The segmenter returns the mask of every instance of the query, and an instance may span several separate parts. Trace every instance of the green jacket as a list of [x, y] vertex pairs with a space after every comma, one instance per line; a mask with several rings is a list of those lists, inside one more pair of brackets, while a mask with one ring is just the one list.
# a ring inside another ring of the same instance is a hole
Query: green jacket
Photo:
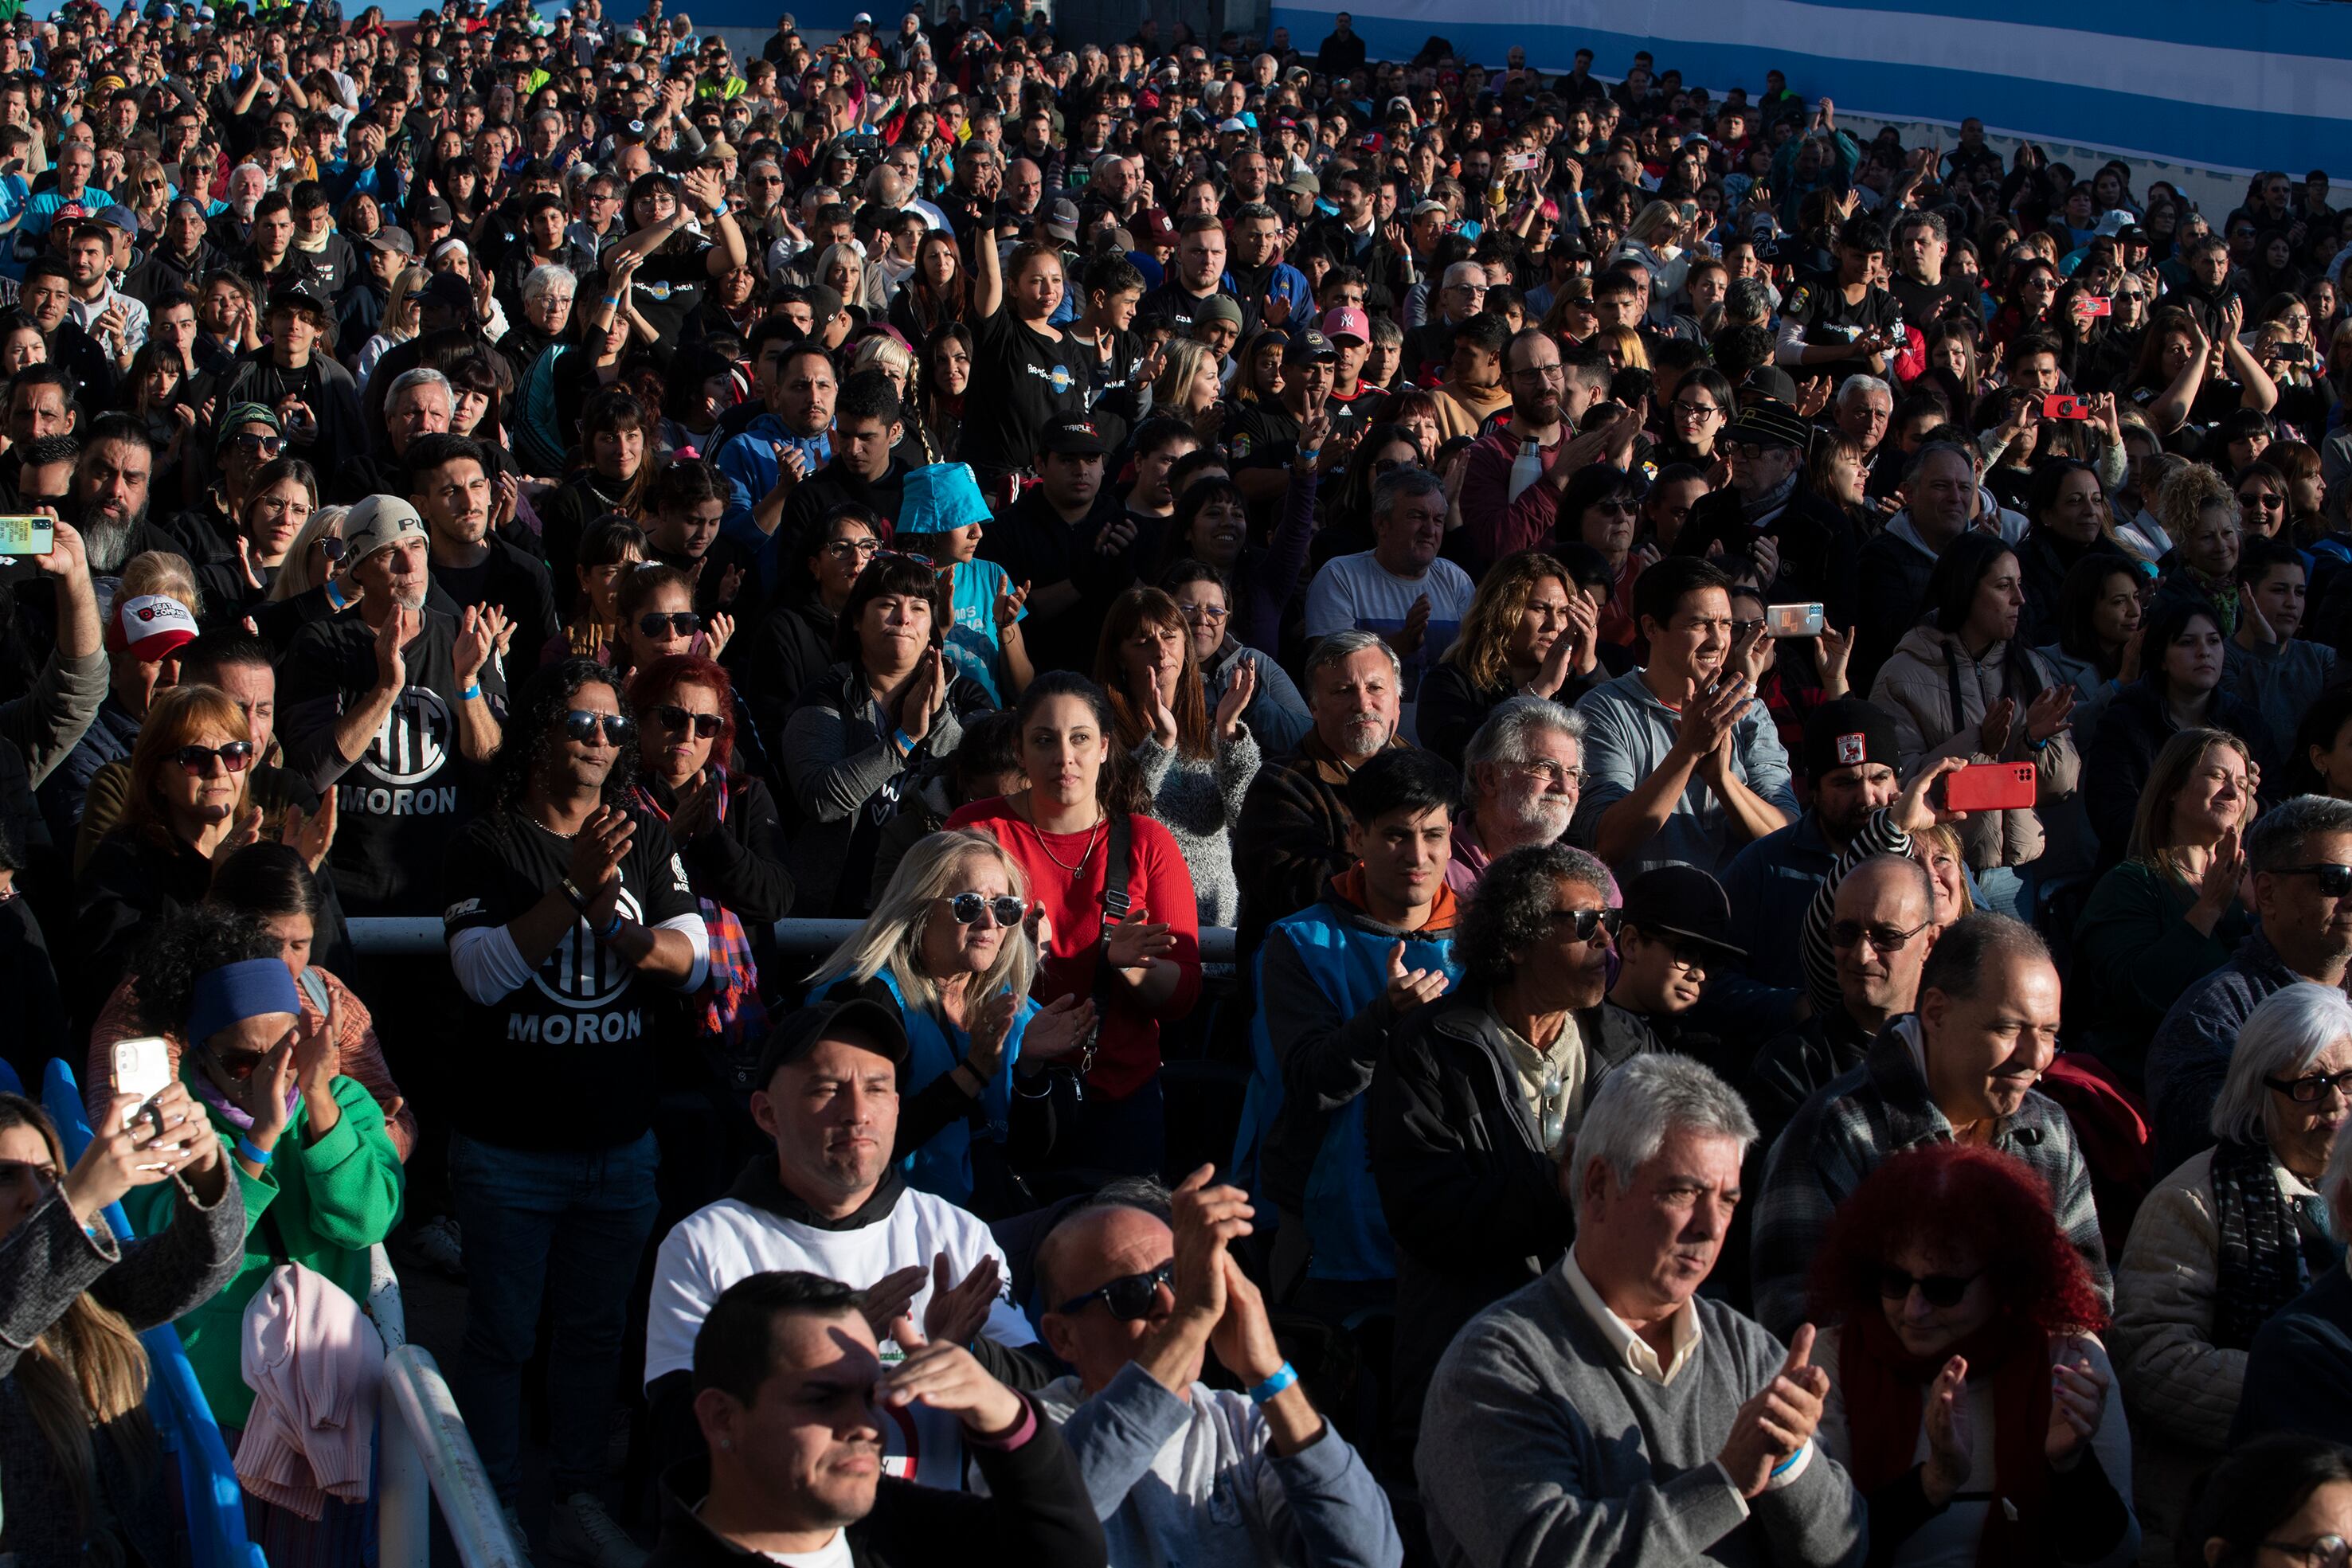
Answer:
[[[295, 1261], [320, 1273], [364, 1304], [370, 1281], [368, 1249], [389, 1234], [402, 1210], [403, 1166], [385, 1129], [381, 1108], [362, 1084], [337, 1076], [331, 1089], [341, 1115], [334, 1128], [314, 1144], [305, 1145], [306, 1107], [299, 1102], [262, 1176], [256, 1179], [236, 1166], [246, 1212], [245, 1261], [224, 1290], [174, 1323], [217, 1422], [226, 1427], [243, 1428], [256, 1396], [241, 1375], [242, 1322], [247, 1305], [278, 1262]], [[122, 1200], [126, 1215], [141, 1236], [153, 1234], [168, 1222], [173, 1183], [139, 1187]], [[226, 1155], [232, 1155], [237, 1129], [214, 1110], [210, 1116]], [[182, 1075], [192, 1082], [198, 1070], [191, 1055]]]

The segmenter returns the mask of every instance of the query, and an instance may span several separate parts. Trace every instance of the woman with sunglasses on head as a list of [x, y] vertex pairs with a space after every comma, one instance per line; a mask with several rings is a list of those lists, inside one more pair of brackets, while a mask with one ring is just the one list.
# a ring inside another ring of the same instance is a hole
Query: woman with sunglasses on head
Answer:
[[1822, 1454], [1843, 1464], [1871, 1509], [1871, 1563], [2051, 1563], [2122, 1568], [2137, 1560], [2141, 1531], [2133, 1511], [2131, 1440], [2108, 1355], [2097, 1336], [2107, 1317], [2094, 1282], [2054, 1217], [2047, 1186], [2012, 1155], [1985, 1147], [1938, 1142], [1889, 1157], [1840, 1205], [1812, 1263], [1812, 1320], [1824, 1324], [1812, 1355], [1832, 1379], [1816, 1434]]
[[2255, 1330], [2310, 1286], [2343, 1268], [2344, 1247], [2330, 1235], [2321, 1191], [2331, 1146], [2346, 1120], [2352, 1082], [2352, 1006], [2333, 988], [2294, 983], [2259, 1002], [2241, 1029], [2210, 1126], [2216, 1143], [2165, 1176], [2139, 1207], [2116, 1270], [2114, 1341], [2117, 1366], [2134, 1417], [2140, 1499], [2152, 1534], [2172, 1532], [2195, 1478], [2228, 1448]]
[[961, 741], [962, 717], [996, 706], [947, 658], [943, 647], [944, 591], [932, 565], [905, 555], [884, 551], [860, 571], [835, 622], [835, 661], [803, 690], [788, 713], [772, 750], [782, 762], [802, 822], [790, 856], [798, 908], [811, 916], [853, 916], [864, 914], [879, 831], [904, 795], [938, 769]]
[[707, 657], [674, 653], [640, 667], [630, 681], [629, 695], [637, 727], [640, 768], [632, 800], [640, 810], [667, 825], [709, 932], [710, 968], [703, 988], [693, 1000], [698, 1042], [718, 1082], [740, 1101], [751, 1088], [751, 1075], [767, 1029], [757, 955], [769, 949], [768, 934], [793, 905], [793, 885], [785, 866], [786, 847], [775, 801], [764, 782], [735, 767], [734, 746], [738, 723], [733, 685], [725, 669]]
[[342, 572], [343, 550], [341, 527], [349, 507], [337, 506], [315, 508], [286, 550], [263, 601], [247, 609], [257, 633], [283, 657], [297, 633], [311, 622], [329, 619], [359, 601], [362, 588]]
[[2239, 894], [2246, 866], [2241, 838], [2257, 812], [2255, 784], [2260, 775], [2244, 739], [2222, 730], [2197, 727], [2173, 735], [2157, 754], [2139, 800], [2124, 860], [2099, 878], [2077, 924], [2072, 986], [2088, 1026], [2074, 1043], [2090, 1048], [2134, 1091], [2142, 1085], [2147, 1044], [2180, 993], [2227, 962], [2253, 925]]
[[[541, 670], [520, 691], [491, 765], [492, 809], [464, 825], [444, 866], [450, 963], [464, 996], [458, 1040], [476, 1091], [453, 1108], [449, 1170], [469, 1288], [464, 1355], [456, 1378], [461, 1408], [499, 1501], [511, 1509], [518, 1494], [522, 1375], [543, 1307], [554, 1320], [549, 1360], [557, 1541], [617, 1537], [597, 1500], [631, 1283], [656, 1217], [654, 1111], [674, 996], [700, 988], [710, 963], [708, 930], [666, 827], [631, 804], [638, 758], [637, 734], [615, 675], [593, 662], [575, 658]], [[545, 1260], [544, 1268], [516, 1268], [517, 1259]]]
[[[150, 1364], [136, 1334], [173, 1320], [214, 1296], [241, 1265], [246, 1220], [221, 1145], [181, 1083], [171, 1083], [152, 1102], [161, 1123], [129, 1119], [141, 1104], [133, 1096], [110, 1096], [101, 1124], [80, 1159], [68, 1166], [54, 1124], [37, 1105], [17, 1094], [0, 1095], [0, 1314], [12, 1327], [0, 1346], [0, 1511], [5, 1511], [5, 1547], [21, 1568], [173, 1561], [175, 1523], [167, 1468], [147, 1406]], [[176, 1196], [154, 1206], [155, 1229], [141, 1239], [115, 1235], [102, 1210], [148, 1186]]]
[[[379, 1103], [365, 1086], [341, 1072], [341, 1021], [322, 988], [307, 1009], [277, 936], [256, 917], [215, 905], [199, 905], [175, 915], [157, 931], [137, 964], [132, 985], [141, 1031], [186, 1041], [175, 1071], [236, 1166], [247, 1219], [243, 1265], [220, 1291], [176, 1322], [199, 1385], [234, 1453], [257, 1400], [243, 1371], [246, 1314], [279, 1264], [291, 1263], [321, 1275], [356, 1301], [365, 1301], [370, 1284], [369, 1249], [387, 1236], [402, 1207], [403, 1164]], [[318, 1520], [247, 1496], [247, 1528], [272, 1561], [308, 1561], [361, 1550], [372, 1511], [330, 1496]], [[142, 1234], [166, 1221], [169, 1198], [160, 1187], [127, 1194], [124, 1213]], [[329, 1327], [314, 1322], [295, 1326], [298, 1342]]]
[[1248, 709], [1251, 729], [1258, 736], [1263, 755], [1273, 758], [1286, 756], [1312, 727], [1312, 718], [1293, 680], [1269, 654], [1242, 643], [1233, 632], [1230, 592], [1224, 573], [1200, 560], [1186, 559], [1168, 568], [1158, 586], [1172, 598], [1187, 627], [1202, 680], [1204, 702], [1213, 713], [1247, 666], [1256, 686]]
[[850, 991], [888, 1000], [905, 1020], [910, 1052], [900, 1071], [897, 1158], [906, 1166], [908, 1184], [991, 1218], [1023, 1208], [1013, 1178], [1045, 1155], [1053, 1131], [1044, 1071], [1079, 1050], [1094, 1022], [1093, 1002], [1069, 992], [1041, 1008], [1030, 993], [1041, 962], [1023, 867], [993, 837], [962, 828], [932, 834], [912, 847], [876, 901], [875, 912], [819, 966], [808, 981], [812, 996]]
[[1010, 796], [971, 802], [949, 818], [948, 828], [976, 828], [993, 836], [1020, 867], [1043, 916], [1041, 973], [1033, 993], [1048, 1001], [1073, 995], [1094, 1000], [1097, 1033], [1079, 1056], [1068, 1104], [1057, 1094], [1054, 1167], [1078, 1172], [1144, 1175], [1158, 1173], [1167, 1146], [1160, 1075], [1160, 1030], [1191, 1012], [1201, 985], [1195, 894], [1190, 870], [1169, 831], [1150, 817], [1136, 769], [1117, 740], [1118, 718], [1103, 690], [1078, 675], [1055, 670], [1033, 681], [1017, 708], [1026, 788]]

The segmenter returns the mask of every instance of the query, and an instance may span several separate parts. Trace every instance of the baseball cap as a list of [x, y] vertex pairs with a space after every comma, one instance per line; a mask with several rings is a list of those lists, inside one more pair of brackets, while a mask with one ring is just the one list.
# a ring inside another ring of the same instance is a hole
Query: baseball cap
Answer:
[[1318, 177], [1312, 173], [1297, 173], [1282, 182], [1280, 188], [1294, 194], [1320, 195], [1321, 190]]
[[103, 642], [110, 651], [127, 651], [142, 663], [154, 664], [194, 640], [199, 631], [194, 616], [181, 601], [165, 594], [131, 596], [117, 602]]
[[415, 217], [419, 225], [451, 225], [454, 222], [454, 214], [447, 202], [439, 195], [428, 194], [417, 204]]
[[1083, 416], [1065, 416], [1049, 422], [1045, 427], [1038, 444], [1039, 449], [1046, 454], [1107, 455], [1109, 449], [1094, 419]]
[[1370, 324], [1367, 313], [1360, 308], [1342, 306], [1326, 312], [1321, 324], [1321, 332], [1335, 342], [1342, 338], [1351, 338], [1360, 342], [1370, 343]]
[[373, 248], [406, 256], [414, 256], [415, 251], [415, 241], [406, 229], [398, 225], [387, 225], [383, 226], [362, 242]]
[[1246, 123], [1237, 117], [1228, 117], [1218, 124], [1216, 128], [1219, 134], [1246, 134], [1250, 128]]
[[1766, 397], [1793, 407], [1800, 395], [1793, 378], [1789, 372], [1775, 366], [1759, 366], [1750, 371], [1743, 384], [1745, 388], [1763, 393]]
[[1283, 358], [1285, 363], [1309, 361], [1329, 361], [1336, 358], [1336, 350], [1330, 340], [1316, 329], [1308, 328], [1291, 338], [1285, 348]]
[[756, 1071], [754, 1087], [764, 1089], [780, 1069], [805, 1059], [826, 1039], [845, 1040], [874, 1050], [894, 1062], [904, 1062], [909, 1050], [903, 1021], [896, 1008], [871, 997], [852, 994], [846, 999], [820, 1002], [790, 1014], [770, 1032]]
[[1173, 244], [1177, 237], [1177, 231], [1171, 219], [1163, 209], [1152, 207], [1138, 214], [1135, 226], [1136, 236], [1141, 246]]
[[854, 15], [851, 23], [852, 27], [861, 26], [872, 26], [872, 17], [867, 12], [860, 11]]
[[220, 421], [215, 444], [216, 450], [225, 445], [245, 426], [255, 423], [266, 424], [273, 434], [282, 434], [282, 425], [275, 411], [267, 404], [252, 402], [233, 403]]
[[1044, 227], [1050, 235], [1066, 241], [1074, 241], [1076, 236], [1079, 213], [1076, 204], [1066, 199], [1060, 199], [1052, 204], [1046, 214]]
[[118, 204], [101, 209], [96, 215], [97, 221], [135, 236], [139, 231], [138, 218], [131, 210]]
[[404, 498], [384, 495], [372, 495], [351, 507], [345, 517], [342, 530], [347, 565], [353, 566], [370, 555], [410, 538], [427, 538], [426, 526], [415, 507]]
[[281, 284], [271, 292], [268, 308], [270, 315], [287, 308], [312, 311], [323, 321], [332, 319], [332, 311], [322, 292], [308, 277], [299, 277]]
[[840, 292], [827, 285], [812, 286], [807, 291], [814, 328], [820, 330], [840, 314], [845, 306]]
[[626, 44], [638, 47], [646, 45], [646, 36], [641, 28], [632, 26], [624, 30], [621, 40]]
[[1747, 952], [1731, 940], [1734, 931], [1727, 896], [1714, 876], [1692, 865], [1677, 863], [1658, 866], [1634, 878], [1626, 887], [1621, 915], [1624, 925], [1639, 927], [1645, 934], [1676, 936], [1735, 958], [1744, 959]]
[[1425, 200], [1412, 206], [1408, 215], [1414, 218], [1428, 214], [1450, 215], [1451, 210], [1444, 203], [1433, 200]]
[[466, 309], [471, 307], [474, 296], [472, 288], [465, 277], [457, 272], [445, 272], [432, 275], [419, 298], [421, 303], [431, 303], [453, 309]]

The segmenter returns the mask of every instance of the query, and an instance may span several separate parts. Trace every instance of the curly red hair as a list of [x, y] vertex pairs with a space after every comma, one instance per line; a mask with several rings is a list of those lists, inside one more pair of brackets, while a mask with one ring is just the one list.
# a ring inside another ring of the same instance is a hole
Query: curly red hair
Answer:
[[721, 724], [711, 747], [711, 763], [722, 773], [731, 772], [731, 753], [734, 732], [732, 682], [726, 669], [717, 662], [698, 654], [673, 654], [654, 661], [635, 674], [628, 686], [629, 705], [642, 726], [649, 710], [671, 697], [679, 686], [698, 685], [714, 692]]
[[1993, 1149], [1944, 1143], [1900, 1153], [1882, 1164], [1839, 1206], [1815, 1257], [1810, 1285], [1816, 1322], [1848, 1322], [1881, 1312], [1879, 1272], [1901, 1248], [1913, 1243], [1974, 1257], [1992, 1282], [2002, 1312], [2029, 1320], [2053, 1336], [2105, 1328], [2107, 1315], [2083, 1260], [2055, 1219], [2051, 1193], [2042, 1177], [2015, 1157]]

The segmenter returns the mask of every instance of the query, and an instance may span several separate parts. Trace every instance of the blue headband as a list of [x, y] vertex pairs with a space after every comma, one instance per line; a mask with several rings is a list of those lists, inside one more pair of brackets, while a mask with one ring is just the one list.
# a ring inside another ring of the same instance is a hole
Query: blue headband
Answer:
[[247, 1019], [278, 1012], [300, 1017], [299, 1003], [290, 972], [280, 958], [257, 958], [230, 964], [204, 973], [195, 979], [186, 1034], [192, 1043], [205, 1042], [216, 1033]]

